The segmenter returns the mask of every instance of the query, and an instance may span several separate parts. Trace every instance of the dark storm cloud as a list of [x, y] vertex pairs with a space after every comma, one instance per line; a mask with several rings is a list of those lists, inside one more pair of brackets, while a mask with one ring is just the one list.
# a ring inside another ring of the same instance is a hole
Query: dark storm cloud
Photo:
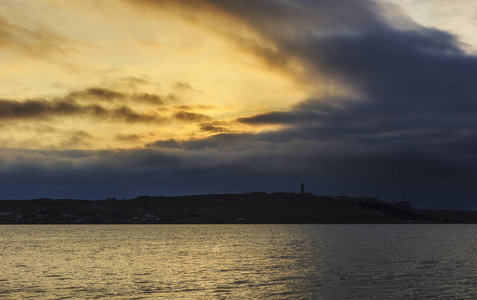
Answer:
[[[30, 182], [27, 194], [32, 191], [38, 192], [42, 186], [49, 185], [49, 193], [44, 196], [55, 197], [73, 197], [78, 193], [85, 197], [91, 193], [99, 197], [105, 197], [109, 195], [125, 197], [134, 197], [140, 194], [186, 194], [184, 188], [191, 192], [220, 192], [233, 186], [233, 177], [241, 178], [245, 181], [270, 172], [270, 168], [276, 168], [272, 163], [267, 169], [259, 170], [273, 160], [271, 157], [265, 159], [258, 153], [244, 149], [231, 153], [213, 149], [200, 150], [186, 149], [177, 147], [124, 150], [82, 151], [35, 151], [12, 149], [2, 149], [0, 154], [0, 184], [9, 188], [4, 190], [2, 197], [9, 197], [17, 184]], [[236, 186], [235, 191], [246, 192], [247, 188]], [[256, 167], [250, 171], [250, 163], [257, 163]], [[259, 188], [260, 181], [258, 181], [251, 189]]]
[[[345, 1], [348, 5], [335, 1], [293, 1], [288, 2], [266, 1], [243, 2], [233, 1], [207, 1], [248, 24], [273, 41], [277, 47], [274, 54], [304, 62], [308, 66], [310, 74], [318, 73], [343, 83], [360, 94], [358, 99], [335, 99], [331, 97], [306, 100], [287, 111], [279, 111], [239, 118], [238, 122], [254, 125], [277, 124], [288, 125], [284, 130], [247, 137], [232, 135], [221, 136], [183, 145], [192, 147], [205, 146], [217, 149], [222, 147], [224, 137], [227, 145], [236, 143], [258, 145], [259, 141], [296, 148], [296, 156], [285, 157], [277, 163], [284, 169], [293, 170], [285, 161], [301, 161], [304, 157], [309, 164], [301, 166], [303, 173], [327, 183], [329, 191], [342, 189], [343, 193], [357, 193], [361, 191], [381, 196], [390, 200], [409, 199], [421, 206], [473, 206], [472, 182], [477, 181], [475, 169], [477, 158], [473, 149], [477, 149], [477, 120], [477, 86], [473, 83], [477, 75], [477, 57], [462, 52], [458, 39], [449, 33], [412, 24], [406, 29], [398, 29], [387, 23], [381, 9], [370, 1]], [[315, 154], [305, 153], [299, 140], [315, 143]], [[291, 18], [291, 22], [282, 22]], [[263, 52], [263, 56], [272, 56]]]
[[332, 76], [340, 76], [363, 93], [362, 99], [345, 102], [344, 106], [327, 106], [326, 103], [343, 102], [343, 99], [318, 99], [306, 101], [298, 105], [290, 112], [274, 112], [238, 119], [239, 122], [250, 124], [287, 124], [302, 125], [302, 134], [308, 138], [321, 138], [350, 139], [373, 143], [408, 142], [423, 146], [432, 143], [436, 145], [450, 144], [461, 138], [464, 132], [475, 132], [477, 123], [474, 117], [477, 112], [477, 87], [472, 83], [477, 73], [477, 58], [465, 54], [460, 51], [454, 38], [448, 34], [425, 29], [419, 32], [403, 32], [391, 30], [373, 32], [356, 36], [335, 36], [313, 42], [308, 48], [315, 49], [304, 54], [309, 55], [309, 61]]
[[184, 149], [196, 151], [197, 150], [201, 151], [207, 149], [214, 149], [218, 151], [223, 152], [235, 151], [239, 152], [246, 149], [250, 150], [256, 147], [251, 147], [252, 144], [255, 145], [260, 142], [261, 139], [260, 136], [252, 134], [228, 133], [219, 133], [206, 138], [202, 139], [183, 141], [182, 145]]
[[[372, 98], [350, 103], [344, 107], [330, 107], [323, 109], [324, 104], [318, 100], [311, 100], [298, 105], [290, 112], [278, 112], [254, 116], [241, 120], [249, 124], [284, 124], [289, 128], [276, 132], [264, 133], [254, 137], [249, 143], [256, 143], [256, 139], [270, 142], [277, 145], [291, 143], [297, 152], [295, 160], [307, 158], [307, 165], [301, 165], [303, 177], [312, 182], [324, 193], [331, 194], [373, 195], [390, 201], [409, 200], [418, 207], [452, 207], [475, 209], [472, 183], [477, 181], [477, 121], [474, 117], [476, 110], [467, 104], [459, 108], [459, 103], [446, 103], [444, 99], [435, 96], [436, 105], [444, 108], [426, 107], [420, 103], [418, 97], [410, 99], [403, 99], [401, 104], [386, 103]], [[316, 153], [307, 155], [303, 153], [303, 147], [293, 141], [316, 141]], [[209, 141], [208, 147], [215, 147], [216, 141]], [[472, 95], [470, 83], [466, 92]], [[285, 168], [292, 168], [283, 162], [279, 162]]]
[[[306, 113], [301, 114], [286, 112], [268, 112], [270, 113], [265, 113], [248, 117], [241, 117], [236, 120], [241, 123], [253, 125], [268, 124], [296, 124], [308, 121], [306, 118], [303, 118]], [[316, 115], [310, 114], [313, 119], [316, 118]]]
[[[439, 121], [436, 115], [447, 116], [445, 122], [452, 117], [459, 123], [458, 119], [475, 113], [477, 88], [472, 83], [477, 74], [477, 57], [465, 54], [460, 48], [459, 43], [453, 35], [442, 31], [417, 26], [407, 30], [394, 29], [382, 16], [383, 11], [373, 1], [345, 1], [346, 4], [334, 1], [258, 1], [248, 2], [211, 0], [207, 2], [253, 26], [275, 42], [280, 50], [288, 55], [297, 57], [314, 70], [335, 78], [356, 89], [363, 94], [363, 101], [346, 103], [347, 107], [336, 117], [352, 117], [366, 119], [372, 116], [384, 119], [391, 116], [407, 117], [433, 121]], [[273, 112], [250, 118], [242, 118], [238, 120], [245, 123], [295, 123], [303, 120], [294, 120], [296, 113]], [[296, 31], [296, 35], [290, 37], [286, 32], [274, 30], [274, 26], [289, 18], [291, 22], [286, 26]], [[303, 109], [299, 117], [310, 118]], [[324, 35], [316, 34], [315, 30], [329, 32]], [[321, 98], [315, 103], [323, 102]]]
[[[377, 185], [375, 189], [387, 194], [387, 198], [398, 198], [397, 195], [412, 197], [422, 205], [472, 205], [471, 182], [477, 180], [475, 169], [477, 158], [472, 149], [476, 149], [477, 87], [474, 83], [477, 73], [477, 57], [463, 53], [456, 37], [443, 31], [421, 27], [414, 24], [407, 29], [397, 29], [387, 23], [379, 8], [370, 1], [347, 1], [348, 6], [336, 1], [296, 1], [292, 2], [262, 1], [248, 2], [208, 1], [256, 28], [275, 43], [282, 54], [306, 63], [310, 72], [324, 74], [359, 92], [359, 99], [314, 99], [303, 102], [287, 112], [279, 111], [241, 118], [236, 121], [252, 125], [277, 124], [289, 125], [287, 129], [278, 132], [261, 134], [253, 138], [274, 143], [284, 143], [298, 139], [320, 142], [321, 150], [308, 162], [329, 171], [330, 177], [337, 176], [336, 182], [347, 182], [352, 177], [369, 179], [360, 183], [364, 187], [379, 183], [387, 188], [387, 192]], [[300, 17], [296, 22], [283, 23], [297, 32], [295, 36], [272, 28], [283, 19]], [[321, 26], [305, 26], [312, 15], [318, 18]], [[209, 147], [220, 145], [214, 140], [208, 140]], [[346, 149], [347, 154], [338, 159], [341, 148]], [[305, 156], [298, 147], [296, 156]], [[324, 27], [328, 34], [318, 34]], [[353, 17], [341, 18], [345, 13]], [[266, 9], [267, 17], [263, 18]]]
[[[248, 192], [256, 190], [270, 191], [298, 191], [299, 182], [305, 180], [307, 190], [316, 194], [360, 196], [376, 196], [389, 201], [409, 200], [418, 207], [450, 207], [473, 208], [468, 198], [461, 196], [473, 191], [472, 174], [465, 174], [462, 170], [475, 173], [477, 164], [466, 165], [467, 160], [459, 156], [443, 156], [437, 151], [418, 149], [413, 145], [403, 145], [399, 148], [392, 145], [372, 145], [361, 143], [350, 144], [345, 141], [317, 141], [293, 138], [278, 142], [274, 132], [260, 135], [246, 134], [220, 134], [206, 139], [179, 142], [173, 140], [159, 141], [148, 149], [89, 151], [36, 151], [3, 149], [0, 158], [0, 173], [1, 183], [4, 187], [3, 197], [10, 197], [15, 185], [30, 183], [28, 192], [39, 193], [48, 197], [72, 197], [103, 198], [112, 196], [119, 197], [135, 197], [139, 195], [165, 195], [176, 194]], [[453, 195], [452, 202], [444, 201]], [[454, 189], [459, 182], [459, 190]], [[42, 189], [47, 184], [48, 190]]]
[[106, 108], [100, 105], [94, 104], [82, 105], [73, 101], [61, 100], [54, 100], [48, 101], [43, 99], [20, 101], [0, 99], [0, 119], [9, 120], [45, 119], [59, 117], [78, 116], [85, 117], [100, 118], [108, 121], [131, 122], [129, 123], [142, 122], [163, 122], [165, 119], [157, 115], [139, 113], [124, 105], [113, 108]]

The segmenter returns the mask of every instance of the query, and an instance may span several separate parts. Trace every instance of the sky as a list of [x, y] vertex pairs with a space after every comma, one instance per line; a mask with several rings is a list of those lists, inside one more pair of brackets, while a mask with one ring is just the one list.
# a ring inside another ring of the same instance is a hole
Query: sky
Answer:
[[103, 199], [107, 197], [132, 198], [141, 195], [178, 195], [253, 192], [298, 192], [303, 180], [306, 191], [318, 195], [372, 197], [391, 202], [408, 201], [416, 208], [444, 208], [477, 210], [475, 183], [477, 179], [477, 40], [474, 30], [477, 24], [477, 3], [472, 0], [257, 0], [245, 1], [223, 0], [0, 0], [0, 199], [62, 198]]

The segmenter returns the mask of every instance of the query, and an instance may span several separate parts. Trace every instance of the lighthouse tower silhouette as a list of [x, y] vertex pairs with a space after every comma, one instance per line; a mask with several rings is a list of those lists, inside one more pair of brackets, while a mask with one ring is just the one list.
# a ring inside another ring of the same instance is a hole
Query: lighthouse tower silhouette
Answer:
[[304, 194], [304, 184], [305, 183], [301, 182], [301, 186], [300, 193], [303, 194]]

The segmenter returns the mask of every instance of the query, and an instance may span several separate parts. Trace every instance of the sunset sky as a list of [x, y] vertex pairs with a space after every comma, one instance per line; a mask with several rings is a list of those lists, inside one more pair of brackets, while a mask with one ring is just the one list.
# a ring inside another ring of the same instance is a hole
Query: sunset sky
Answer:
[[477, 179], [477, 3], [472, 0], [340, 0], [258, 0], [252, 1], [214, 0], [0, 0], [0, 177], [1, 199], [56, 198], [102, 199], [106, 197], [129, 198], [141, 195], [184, 195], [188, 194], [299, 191], [300, 182], [304, 180], [306, 190], [315, 194], [377, 197], [385, 201], [410, 201], [416, 208], [454, 208], [477, 209], [475, 186]]

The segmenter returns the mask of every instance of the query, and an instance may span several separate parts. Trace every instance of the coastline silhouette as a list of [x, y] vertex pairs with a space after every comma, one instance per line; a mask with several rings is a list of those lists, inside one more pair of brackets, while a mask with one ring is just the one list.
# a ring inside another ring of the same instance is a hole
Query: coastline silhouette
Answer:
[[76, 224], [89, 223], [100, 224], [104, 223], [115, 224], [153, 223], [164, 224], [182, 223], [187, 224], [257, 223], [270, 224], [278, 223], [303, 224], [313, 224], [387, 223], [477, 223], [477, 212], [446, 210], [418, 210], [413, 208], [409, 202], [389, 203], [376, 198], [336, 196], [317, 196], [304, 191], [303, 182], [300, 186], [300, 193], [274, 193], [256, 192], [241, 194], [216, 194], [168, 197], [160, 196], [140, 196], [134, 199], [118, 200], [114, 197], [101, 200], [53, 199], [13, 200], [0, 200], [0, 224]]

